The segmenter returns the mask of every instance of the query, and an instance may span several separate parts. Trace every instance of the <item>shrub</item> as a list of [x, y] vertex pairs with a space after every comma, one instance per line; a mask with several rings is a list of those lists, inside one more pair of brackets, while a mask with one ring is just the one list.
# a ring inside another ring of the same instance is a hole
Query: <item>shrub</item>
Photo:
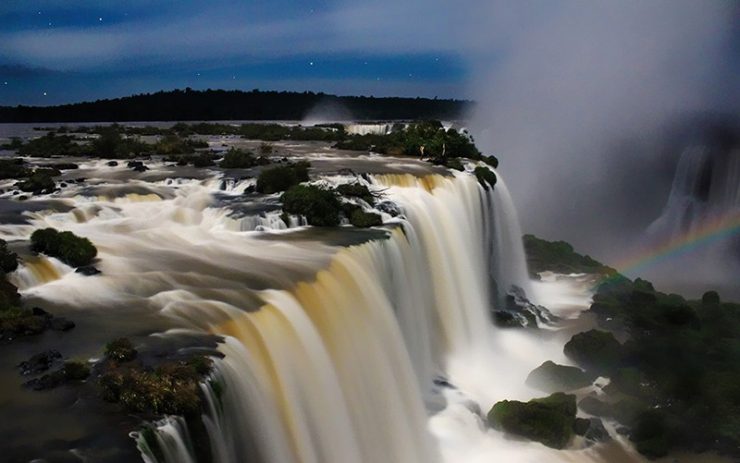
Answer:
[[474, 170], [474, 174], [480, 183], [486, 191], [495, 186], [497, 178], [494, 172], [485, 167], [481, 166], [477, 166]]
[[256, 185], [256, 191], [265, 194], [271, 194], [286, 190], [295, 185], [309, 180], [308, 171], [310, 163], [303, 161], [297, 163], [269, 168], [263, 170], [258, 177]]
[[106, 344], [105, 351], [105, 356], [109, 359], [119, 362], [127, 362], [135, 359], [138, 353], [131, 342], [128, 338], [118, 338]]
[[90, 264], [97, 254], [97, 249], [87, 238], [79, 237], [68, 231], [60, 232], [52, 228], [47, 228], [34, 231], [31, 237], [31, 247], [33, 251], [46, 254], [50, 256], [58, 258], [65, 263], [74, 267], [80, 267]]
[[371, 206], [375, 204], [375, 197], [370, 191], [367, 186], [363, 185], [359, 183], [354, 183], [350, 184], [341, 184], [336, 187], [335, 191], [341, 195], [347, 197], [352, 197], [359, 198], [371, 205]]
[[319, 226], [335, 226], [339, 224], [339, 213], [341, 209], [340, 202], [332, 191], [327, 190], [311, 185], [297, 185], [292, 187], [281, 196], [284, 211], [290, 214], [297, 214], [305, 216], [310, 225]]
[[31, 171], [25, 167], [24, 161], [21, 159], [0, 159], [0, 179], [20, 179], [26, 177], [31, 174]]
[[257, 164], [255, 159], [253, 153], [233, 148], [230, 148], [225, 154], [223, 159], [220, 163], [220, 167], [229, 169], [236, 168], [249, 168], [253, 167]]

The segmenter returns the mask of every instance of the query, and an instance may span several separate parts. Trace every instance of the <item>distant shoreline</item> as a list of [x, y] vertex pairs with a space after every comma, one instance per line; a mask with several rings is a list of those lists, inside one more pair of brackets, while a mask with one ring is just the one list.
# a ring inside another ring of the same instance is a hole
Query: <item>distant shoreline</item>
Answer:
[[450, 120], [463, 118], [473, 108], [474, 102], [467, 100], [394, 97], [342, 96], [310, 92], [243, 91], [211, 90], [200, 91], [188, 89], [176, 90], [55, 106], [0, 106], [0, 123], [45, 123], [86, 122], [91, 123], [181, 121], [277, 121], [315, 119], [352, 120], [361, 121], [438, 119]]

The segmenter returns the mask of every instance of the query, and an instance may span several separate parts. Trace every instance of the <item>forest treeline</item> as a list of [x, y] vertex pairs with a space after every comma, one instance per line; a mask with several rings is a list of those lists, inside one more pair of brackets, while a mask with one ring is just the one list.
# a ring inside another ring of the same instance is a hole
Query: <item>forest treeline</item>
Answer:
[[406, 120], [437, 119], [450, 120], [462, 117], [473, 106], [471, 101], [442, 99], [358, 96], [340, 96], [310, 92], [295, 92], [219, 90], [208, 90], [200, 91], [187, 88], [183, 90], [163, 91], [149, 94], [140, 94], [126, 97], [47, 107], [29, 106], [0, 107], [0, 122], [9, 123], [32, 122], [100, 122], [155, 121], [238, 120], [302, 120], [314, 111], [321, 114], [323, 108], [336, 118], [338, 114], [358, 120]]

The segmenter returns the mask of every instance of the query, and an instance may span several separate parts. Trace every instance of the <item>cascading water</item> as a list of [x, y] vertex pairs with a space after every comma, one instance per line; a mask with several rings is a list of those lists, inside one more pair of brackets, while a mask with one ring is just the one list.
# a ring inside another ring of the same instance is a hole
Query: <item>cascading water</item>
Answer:
[[[493, 328], [488, 317], [492, 308], [491, 275], [505, 284], [526, 285], [526, 269], [515, 223], [516, 216], [503, 183], [487, 191], [469, 174], [452, 175], [369, 175], [367, 184], [401, 209], [400, 217], [383, 216], [390, 229], [384, 238], [344, 248], [313, 241], [306, 245], [286, 239], [267, 241], [261, 233], [243, 233], [227, 209], [233, 206], [223, 196], [241, 188], [216, 179], [162, 182], [162, 190], [119, 198], [77, 196], [74, 211], [30, 214], [30, 225], [0, 228], [4, 237], [26, 238], [35, 227], [53, 226], [89, 237], [99, 247], [102, 275], [90, 280], [71, 272], [50, 283], [30, 285], [23, 294], [80, 305], [124, 301], [154, 308], [198, 332], [224, 336], [211, 378], [201, 386], [207, 405], [203, 417], [213, 461], [314, 462], [416, 462], [457, 461], [448, 438], [451, 423], [475, 437], [485, 429], [475, 407], [485, 410], [496, 400], [536, 395], [522, 384], [527, 373], [545, 359], [563, 362], [550, 348]], [[171, 416], [151, 428], [154, 439], [136, 439], [146, 461], [158, 458], [148, 445], [155, 442], [165, 463], [195, 460], [186, 423]], [[462, 403], [432, 381], [439, 375], [458, 387]], [[537, 456], [554, 454], [538, 445], [520, 443], [516, 451], [533, 450]], [[507, 442], [497, 437], [496, 448], [506, 448]], [[430, 433], [427, 412], [435, 413]], [[505, 267], [518, 269], [512, 277]], [[506, 262], [492, 270], [491, 264]]]

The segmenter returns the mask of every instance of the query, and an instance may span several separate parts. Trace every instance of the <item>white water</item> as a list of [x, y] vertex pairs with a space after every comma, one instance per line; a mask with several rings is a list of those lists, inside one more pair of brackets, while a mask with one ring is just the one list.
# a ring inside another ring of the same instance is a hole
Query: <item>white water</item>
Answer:
[[[316, 462], [468, 462], [503, 458], [507, 461], [592, 460], [594, 450], [558, 452], [536, 444], [509, 440], [485, 427], [476, 410], [486, 411], [497, 399], [526, 399], [539, 394], [523, 385], [527, 373], [547, 359], [563, 363], [561, 340], [545, 340], [519, 332], [498, 330], [488, 322], [492, 299], [490, 275], [525, 286], [527, 282], [516, 219], [504, 184], [487, 193], [471, 175], [448, 176], [375, 175], [370, 183], [402, 208], [405, 215], [389, 221], [401, 225], [382, 240], [342, 249], [314, 242], [265, 241], [248, 232], [221, 208], [214, 206], [213, 193], [237, 194], [242, 185], [221, 185], [219, 180], [161, 182], [162, 194], [74, 198], [75, 211], [60, 213], [30, 213], [31, 225], [0, 227], [2, 236], [22, 240], [36, 227], [52, 226], [89, 237], [99, 248], [103, 275], [92, 278], [61, 272], [58, 279], [21, 278], [33, 265], [22, 266], [15, 277], [28, 282], [21, 290], [27, 295], [67, 302], [76, 306], [125, 301], [151, 306], [189, 328], [225, 336], [213, 379], [224, 392], [217, 395], [207, 382], [202, 386], [209, 405], [204, 417], [215, 461]], [[190, 461], [192, 454], [184, 424], [173, 417], [157, 425], [157, 438], [168, 462]], [[434, 375], [443, 375], [459, 389], [441, 391], [432, 384]], [[429, 419], [425, 406], [436, 413]], [[142, 448], [145, 460], [153, 456]]]

